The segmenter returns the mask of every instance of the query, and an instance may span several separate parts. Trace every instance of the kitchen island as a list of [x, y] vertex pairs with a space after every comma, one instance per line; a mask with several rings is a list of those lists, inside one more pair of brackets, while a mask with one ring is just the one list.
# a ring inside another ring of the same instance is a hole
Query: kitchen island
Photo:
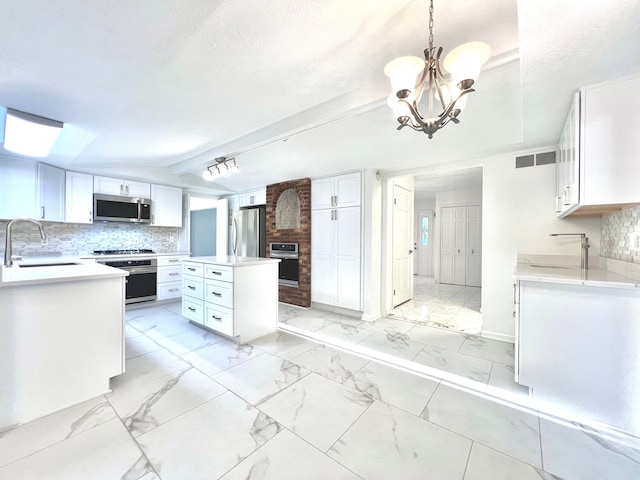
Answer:
[[209, 257], [191, 257], [182, 262], [183, 285], [182, 308], [182, 315], [197, 325], [205, 327], [230, 338], [238, 344], [248, 342], [276, 331], [278, 319], [278, 267], [279, 259], [255, 257], [239, 257], [231, 256], [221, 257], [211, 256]]
[[124, 291], [127, 272], [88, 261], [70, 259], [57, 260], [58, 264], [28, 264], [0, 267], [0, 385], [0, 431], [109, 392], [109, 379], [124, 372]]
[[515, 271], [516, 355], [515, 378], [518, 383], [529, 387], [531, 397], [543, 411], [560, 412], [565, 416], [591, 420], [636, 435], [640, 434], [640, 283], [637, 279], [624, 276], [604, 268], [581, 269], [571, 264], [539, 262], [519, 262]]

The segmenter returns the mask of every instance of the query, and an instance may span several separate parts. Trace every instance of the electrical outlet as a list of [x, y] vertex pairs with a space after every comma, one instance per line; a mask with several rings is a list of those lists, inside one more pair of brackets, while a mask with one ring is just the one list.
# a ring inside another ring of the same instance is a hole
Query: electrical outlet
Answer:
[[629, 250], [631, 251], [635, 251], [640, 250], [640, 232], [632, 232], [634, 233], [629, 233]]
[[172, 235], [169, 236], [169, 241], [172, 242], [176, 241], [175, 240], [175, 237]]
[[139, 244], [139, 239], [137, 237], [134, 237], [131, 239], [131, 243], [135, 245]]

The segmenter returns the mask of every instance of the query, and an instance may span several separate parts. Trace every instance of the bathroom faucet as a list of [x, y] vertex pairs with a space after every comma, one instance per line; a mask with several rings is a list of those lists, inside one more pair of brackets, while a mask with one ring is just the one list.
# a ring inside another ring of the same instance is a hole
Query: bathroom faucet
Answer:
[[19, 222], [31, 222], [38, 226], [42, 241], [46, 240], [46, 236], [42, 224], [38, 221], [33, 219], [27, 218], [18, 218], [12, 220], [7, 224], [6, 229], [5, 247], [4, 264], [5, 267], [13, 267], [12, 243], [12, 239], [11, 232], [13, 224]]
[[589, 240], [584, 233], [553, 233], [549, 236], [581, 236], [581, 269], [585, 270], [589, 268], [588, 263], [588, 250], [590, 246], [589, 244]]

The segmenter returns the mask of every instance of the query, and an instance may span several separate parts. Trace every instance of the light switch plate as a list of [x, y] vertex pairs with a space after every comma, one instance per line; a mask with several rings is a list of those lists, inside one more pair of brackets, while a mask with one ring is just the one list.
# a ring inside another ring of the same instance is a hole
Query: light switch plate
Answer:
[[631, 232], [633, 233], [629, 233], [629, 250], [631, 251], [635, 251], [640, 250], [640, 232]]

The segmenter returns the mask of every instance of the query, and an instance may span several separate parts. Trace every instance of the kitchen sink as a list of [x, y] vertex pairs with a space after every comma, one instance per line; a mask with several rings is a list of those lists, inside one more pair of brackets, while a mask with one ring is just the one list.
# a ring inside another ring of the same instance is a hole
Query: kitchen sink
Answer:
[[18, 266], [21, 268], [42, 267], [49, 267], [62, 266], [83, 265], [80, 263], [68, 262], [70, 263], [57, 263], [35, 264], [24, 264]]

